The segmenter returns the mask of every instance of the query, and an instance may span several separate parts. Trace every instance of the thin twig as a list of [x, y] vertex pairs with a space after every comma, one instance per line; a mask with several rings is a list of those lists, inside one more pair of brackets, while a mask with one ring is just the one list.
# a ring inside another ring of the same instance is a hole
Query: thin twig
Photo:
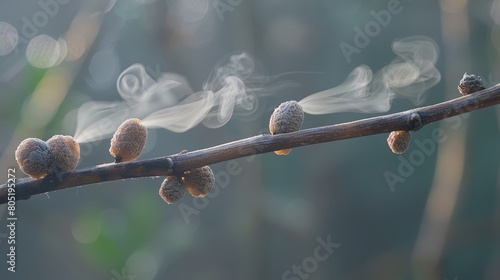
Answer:
[[[433, 105], [414, 109], [392, 114], [333, 125], [300, 130], [296, 132], [274, 135], [264, 134], [196, 151], [168, 156], [123, 163], [110, 163], [73, 171], [48, 176], [40, 180], [26, 179], [18, 179], [15, 185], [16, 200], [26, 199], [33, 195], [84, 185], [129, 178], [175, 175], [199, 167], [242, 157], [278, 150], [377, 134], [400, 130], [414, 131], [430, 123], [494, 105], [500, 104], [500, 84], [473, 94]], [[0, 204], [6, 203], [8, 195], [8, 184], [0, 185]]]

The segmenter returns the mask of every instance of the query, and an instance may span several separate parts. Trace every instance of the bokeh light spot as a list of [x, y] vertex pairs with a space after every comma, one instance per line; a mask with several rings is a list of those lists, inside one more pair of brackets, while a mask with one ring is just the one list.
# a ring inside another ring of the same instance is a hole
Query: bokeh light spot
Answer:
[[27, 47], [26, 53], [26, 57], [29, 63], [33, 66], [37, 68], [48, 68], [52, 67], [59, 61], [61, 53], [60, 46], [57, 40], [47, 35], [40, 35], [31, 39]]
[[72, 233], [75, 239], [76, 240], [81, 243], [91, 243], [95, 241], [101, 232], [101, 222], [94, 217], [90, 216], [84, 216], [73, 222], [72, 229]]
[[17, 45], [18, 41], [18, 34], [17, 29], [8, 23], [6, 22], [0, 22], [0, 56], [6, 55], [13, 51]]

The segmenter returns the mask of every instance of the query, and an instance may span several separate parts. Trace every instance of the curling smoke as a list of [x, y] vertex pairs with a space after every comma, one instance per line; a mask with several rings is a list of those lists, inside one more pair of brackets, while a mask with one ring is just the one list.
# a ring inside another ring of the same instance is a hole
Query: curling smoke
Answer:
[[166, 73], [156, 81], [149, 75], [141, 64], [134, 64], [122, 72], [117, 81], [117, 88], [122, 100], [115, 102], [101, 102], [93, 101], [85, 103], [78, 109], [77, 118], [77, 127], [74, 138], [80, 143], [91, 142], [110, 137], [121, 123], [128, 118], [135, 117], [142, 119], [144, 125], [153, 128], [161, 127], [176, 132], [184, 132], [201, 123], [210, 128], [219, 128], [228, 122], [236, 111], [250, 113], [256, 110], [258, 98], [256, 94], [263, 94], [268, 90], [291, 85], [274, 83], [272, 78], [255, 74], [255, 64], [247, 54], [243, 53], [229, 56], [229, 63], [218, 63], [203, 86], [203, 91], [194, 92], [183, 77], [172, 73]]
[[[120, 124], [130, 117], [140, 118], [148, 128], [163, 128], [176, 132], [184, 132], [200, 124], [210, 128], [218, 128], [227, 123], [235, 113], [252, 114], [257, 108], [259, 98], [277, 90], [296, 85], [288, 81], [278, 81], [284, 74], [272, 77], [256, 75], [254, 61], [245, 53], [231, 55], [215, 66], [204, 85], [202, 91], [194, 92], [184, 77], [170, 73], [165, 73], [156, 81], [149, 75], [141, 64], [134, 64], [122, 72], [117, 81], [117, 89], [122, 100], [114, 102], [103, 102], [93, 101], [83, 104], [77, 111], [77, 126], [74, 138], [80, 143], [90, 142], [110, 138]], [[389, 111], [393, 99], [403, 97], [417, 104], [423, 102], [427, 90], [439, 82], [441, 73], [434, 67], [438, 57], [437, 47], [431, 39], [423, 37], [411, 37], [394, 42], [392, 47], [397, 58], [374, 75], [369, 67], [363, 65], [354, 69], [343, 83], [336, 87], [310, 95], [298, 102], [305, 112], [311, 114], [324, 114], [340, 112], [361, 112], [368, 113]]]
[[438, 56], [438, 50], [436, 44], [428, 37], [408, 37], [394, 42], [392, 46], [393, 51], [398, 57], [391, 63], [380, 70], [374, 75], [369, 67], [365, 65], [359, 66], [352, 71], [341, 85], [327, 90], [312, 94], [298, 102], [307, 114], [325, 114], [343, 112], [359, 112], [364, 113], [385, 112], [390, 109], [392, 101], [396, 98], [406, 98], [416, 105], [422, 103], [426, 96], [426, 91], [438, 83], [441, 77], [440, 73], [435, 66]]

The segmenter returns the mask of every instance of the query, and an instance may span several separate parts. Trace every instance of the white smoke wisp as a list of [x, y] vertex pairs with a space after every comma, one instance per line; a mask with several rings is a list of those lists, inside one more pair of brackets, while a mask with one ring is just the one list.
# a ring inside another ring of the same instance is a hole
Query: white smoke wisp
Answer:
[[175, 75], [167, 74], [163, 76], [156, 81], [147, 73], [142, 64], [134, 64], [122, 72], [117, 81], [117, 88], [122, 100], [113, 102], [95, 101], [90, 101], [82, 105], [77, 111], [77, 120], [76, 131], [74, 137], [77, 142], [84, 143], [96, 141], [111, 137], [121, 123], [125, 120], [131, 117], [137, 117], [141, 118], [162, 107], [175, 105], [179, 99], [189, 92], [189, 87], [183, 86], [181, 78]]
[[290, 81], [280, 84], [274, 81], [279, 78], [259, 75], [255, 73], [255, 64], [249, 55], [243, 53], [231, 55], [214, 67], [203, 87], [202, 91], [194, 92], [183, 76], [166, 72], [156, 82], [147, 72], [142, 64], [134, 64], [122, 72], [117, 81], [117, 90], [122, 100], [111, 102], [90, 101], [84, 104], [78, 109], [77, 118], [77, 126], [74, 138], [81, 143], [96, 141], [110, 137], [121, 123], [128, 118], [133, 117], [140, 118], [146, 127], [155, 128], [163, 128], [176, 132], [184, 132], [200, 124], [210, 128], [217, 128], [226, 124], [235, 113], [251, 114], [257, 109], [258, 96], [262, 96], [271, 89], [274, 90], [291, 85]]
[[381, 96], [384, 97], [381, 95], [367, 97], [367, 93], [368, 87], [372, 79], [373, 74], [370, 68], [364, 65], [362, 65], [355, 68], [341, 85], [327, 90], [312, 94], [299, 101], [305, 112], [311, 114], [326, 114], [338, 112], [354, 111], [355, 112], [359, 111], [363, 112], [369, 110], [367, 107], [373, 106], [371, 100]]
[[147, 127], [156, 128], [161, 127], [179, 133], [187, 131], [201, 122], [206, 116], [209, 110], [213, 107], [215, 102], [214, 93], [210, 91], [205, 92], [198, 92], [191, 95], [177, 105], [159, 110], [154, 112], [143, 119], [143, 124]]
[[203, 91], [189, 95], [189, 98], [175, 106], [158, 110], [143, 119], [144, 124], [148, 127], [161, 127], [176, 132], [184, 132], [194, 127], [200, 123], [209, 128], [218, 128], [226, 124], [231, 118], [235, 111], [245, 111], [248, 113], [255, 111], [257, 104], [257, 94], [264, 89], [264, 85], [270, 81], [269, 77], [257, 75], [255, 72], [255, 64], [249, 55], [245, 53], [229, 55], [227, 63], [224, 59], [215, 66], [203, 86]]
[[395, 41], [392, 46], [393, 52], [397, 55], [396, 59], [373, 75], [371, 69], [365, 65], [359, 66], [352, 71], [344, 82], [339, 86], [310, 95], [298, 102], [307, 114], [326, 114], [342, 112], [353, 112], [366, 113], [387, 112], [391, 107], [392, 101], [396, 98], [403, 98], [409, 100], [416, 105], [420, 104], [425, 100], [426, 91], [438, 83], [441, 78], [441, 74], [435, 67], [438, 57], [438, 46], [428, 37], [408, 37], [403, 39]]
[[310, 74], [313, 72], [290, 72], [272, 76], [266, 76], [258, 73], [253, 59], [247, 53], [238, 53], [229, 55], [216, 64], [203, 86], [204, 91], [214, 91], [215, 103], [201, 123], [208, 128], [218, 128], [224, 125], [235, 115], [244, 116], [248, 116], [255, 113], [258, 109], [259, 103], [259, 99], [276, 93], [285, 88], [296, 87], [300, 85], [292, 80], [288, 80], [284, 77], [291, 74], [306, 73]]
[[214, 105], [203, 120], [202, 124], [207, 127], [212, 128], [217, 128], [222, 126], [228, 122], [233, 114], [234, 108], [239, 106], [248, 110], [252, 110], [254, 105], [254, 96], [247, 95], [245, 89], [245, 85], [240, 78], [233, 76], [228, 76], [225, 80], [226, 85], [215, 93]]
[[117, 127], [115, 123], [119, 124], [129, 117], [129, 110], [127, 106], [121, 102], [95, 102], [91, 101], [84, 104], [77, 110], [77, 122], [76, 131], [74, 137], [75, 140], [80, 143], [87, 143], [107, 138], [115, 132]]

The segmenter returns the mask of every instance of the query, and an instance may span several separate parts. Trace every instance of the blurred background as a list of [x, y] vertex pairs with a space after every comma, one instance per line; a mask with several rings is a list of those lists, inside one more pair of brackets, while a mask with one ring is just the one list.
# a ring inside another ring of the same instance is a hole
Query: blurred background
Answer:
[[[297, 148], [284, 158], [270, 153], [212, 165], [217, 181], [214, 191], [204, 199], [183, 198], [175, 205], [166, 205], [157, 193], [163, 177], [107, 182], [39, 195], [17, 203], [16, 253], [17, 273], [6, 271], [7, 248], [6, 205], [0, 206], [1, 279], [9, 279], [219, 279], [454, 279], [500, 279], [500, 159], [498, 155], [500, 109], [492, 107], [427, 126], [413, 134], [412, 144], [404, 155], [393, 155], [387, 146], [385, 134]], [[256, 97], [255, 110], [247, 114], [235, 114], [225, 125], [215, 128], [198, 125], [180, 134], [163, 128], [149, 129], [148, 141], [141, 159], [173, 154], [185, 149], [195, 150], [267, 132], [269, 116], [278, 104], [340, 85], [354, 68], [363, 64], [376, 71], [394, 61], [393, 41], [410, 36], [425, 36], [440, 49], [435, 67], [442, 79], [428, 90], [423, 106], [459, 97], [456, 87], [464, 72], [480, 75], [487, 87], [500, 81], [499, 53], [500, 49], [500, 1], [322, 0], [313, 1], [293, 0], [44, 0], [3, 2], [0, 13], [0, 170], [5, 182], [8, 167], [17, 167], [16, 175], [24, 178], [15, 161], [14, 151], [23, 138], [36, 137], [45, 140], [56, 134], [75, 135], [77, 119], [75, 111], [88, 101], [122, 102], [116, 85], [121, 73], [136, 62], [142, 64], [148, 76], [158, 82], [166, 72], [181, 75], [194, 93], [203, 90], [212, 73], [231, 54], [244, 52], [253, 58], [256, 73], [276, 83], [260, 85], [265, 93]], [[81, 168], [114, 161], [108, 152], [110, 137], [82, 144]], [[341, 113], [306, 116], [303, 128], [340, 123], [385, 113]], [[405, 99], [395, 99], [389, 113], [416, 107]]]

